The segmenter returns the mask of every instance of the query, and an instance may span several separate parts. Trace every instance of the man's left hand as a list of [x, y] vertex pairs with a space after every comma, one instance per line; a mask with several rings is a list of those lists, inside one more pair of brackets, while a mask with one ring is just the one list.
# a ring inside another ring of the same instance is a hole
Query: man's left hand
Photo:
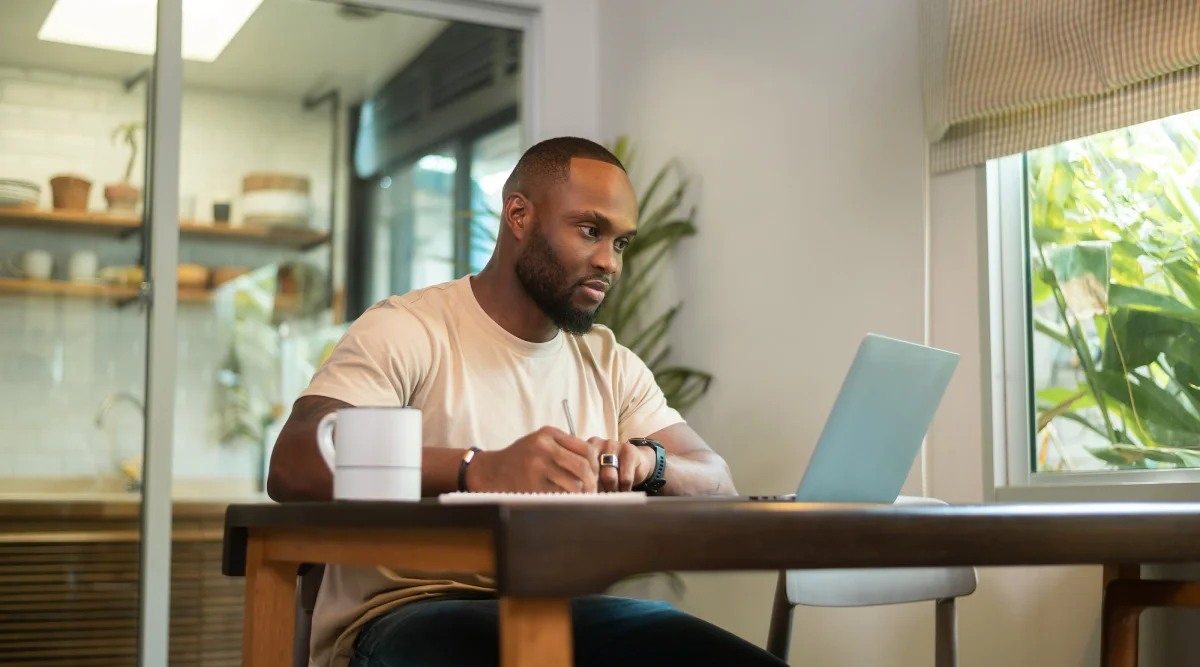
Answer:
[[617, 456], [618, 467], [604, 466], [599, 468], [598, 490], [602, 492], [630, 491], [634, 485], [644, 482], [653, 471], [655, 460], [655, 452], [650, 447], [639, 447], [627, 442], [621, 442], [599, 438], [592, 438], [588, 440], [597, 458], [602, 455], [613, 454]]

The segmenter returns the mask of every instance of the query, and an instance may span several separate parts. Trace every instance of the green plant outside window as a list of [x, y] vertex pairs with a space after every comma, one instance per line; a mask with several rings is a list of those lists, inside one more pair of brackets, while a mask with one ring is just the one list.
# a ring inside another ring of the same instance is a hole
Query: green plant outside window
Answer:
[[1031, 362], [1036, 415], [1033, 461], [1037, 472], [1200, 467], [1200, 111], [1062, 143], [1027, 153], [1030, 293], [1033, 331]]

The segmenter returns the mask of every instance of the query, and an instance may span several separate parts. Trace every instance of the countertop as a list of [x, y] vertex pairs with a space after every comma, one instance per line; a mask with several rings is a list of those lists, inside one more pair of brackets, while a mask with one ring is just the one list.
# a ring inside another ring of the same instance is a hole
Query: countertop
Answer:
[[[141, 508], [139, 494], [120, 492], [15, 492], [11, 493], [0, 493], [0, 521], [39, 519], [125, 519], [139, 517]], [[264, 494], [228, 496], [178, 495], [172, 500], [172, 513], [175, 519], [190, 518], [223, 517], [226, 506], [235, 503], [274, 503]]]

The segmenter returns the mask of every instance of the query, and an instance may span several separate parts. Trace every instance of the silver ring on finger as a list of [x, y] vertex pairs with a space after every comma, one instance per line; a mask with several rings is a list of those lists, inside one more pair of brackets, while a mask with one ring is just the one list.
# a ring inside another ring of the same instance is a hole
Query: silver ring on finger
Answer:
[[617, 454], [600, 454], [599, 461], [600, 467], [608, 467], [619, 468], [619, 460]]

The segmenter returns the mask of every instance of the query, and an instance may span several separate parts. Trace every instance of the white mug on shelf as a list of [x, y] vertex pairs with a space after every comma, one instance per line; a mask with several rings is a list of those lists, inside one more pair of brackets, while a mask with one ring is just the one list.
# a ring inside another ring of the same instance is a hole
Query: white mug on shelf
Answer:
[[98, 266], [98, 257], [96, 252], [89, 250], [85, 251], [76, 251], [69, 255], [67, 265], [67, 276], [70, 281], [77, 282], [92, 282], [97, 280]]
[[53, 262], [51, 254], [44, 250], [30, 250], [19, 254], [16, 263], [10, 261], [6, 262], [6, 269], [16, 277], [34, 280], [49, 280], [52, 274]]
[[334, 476], [334, 499], [416, 501], [421, 499], [422, 430], [420, 409], [405, 407], [351, 407], [327, 414], [317, 426], [318, 447]]

